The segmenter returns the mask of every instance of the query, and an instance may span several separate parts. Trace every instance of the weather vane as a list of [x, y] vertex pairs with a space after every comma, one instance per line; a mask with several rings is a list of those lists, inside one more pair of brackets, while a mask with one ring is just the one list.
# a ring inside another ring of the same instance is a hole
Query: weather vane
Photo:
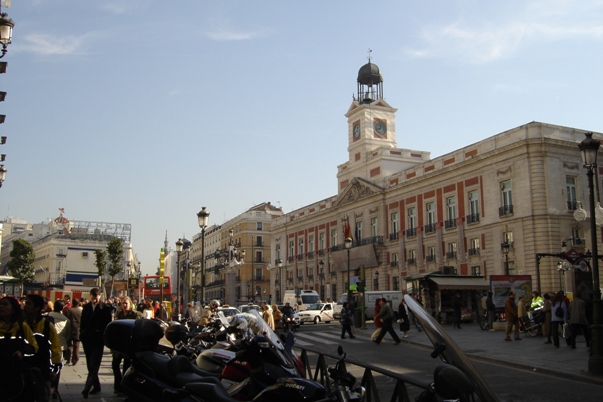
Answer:
[[368, 51], [368, 56], [367, 58], [370, 64], [371, 59], [371, 55], [372, 49], [369, 48]]

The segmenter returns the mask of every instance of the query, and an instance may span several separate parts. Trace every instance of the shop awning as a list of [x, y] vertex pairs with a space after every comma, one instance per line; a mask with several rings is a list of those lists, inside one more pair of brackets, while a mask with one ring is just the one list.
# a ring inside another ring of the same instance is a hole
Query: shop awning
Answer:
[[449, 289], [488, 289], [490, 286], [489, 282], [484, 280], [483, 278], [471, 277], [461, 277], [463, 276], [454, 277], [429, 276], [429, 279], [437, 284], [440, 290]]

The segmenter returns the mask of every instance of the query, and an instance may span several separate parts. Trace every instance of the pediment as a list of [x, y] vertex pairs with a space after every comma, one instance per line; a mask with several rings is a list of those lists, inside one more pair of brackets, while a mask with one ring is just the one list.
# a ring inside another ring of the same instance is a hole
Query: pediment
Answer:
[[340, 206], [351, 203], [355, 202], [363, 198], [369, 197], [383, 192], [385, 190], [383, 188], [361, 178], [356, 177], [351, 180], [349, 184], [344, 190], [338, 197], [335, 203], [335, 206]]
[[379, 99], [369, 104], [365, 103], [361, 103], [356, 100], [353, 101], [345, 115], [347, 117], [356, 112], [360, 109], [364, 107], [365, 108], [382, 108], [390, 110], [394, 112], [398, 110], [389, 105], [384, 99]]

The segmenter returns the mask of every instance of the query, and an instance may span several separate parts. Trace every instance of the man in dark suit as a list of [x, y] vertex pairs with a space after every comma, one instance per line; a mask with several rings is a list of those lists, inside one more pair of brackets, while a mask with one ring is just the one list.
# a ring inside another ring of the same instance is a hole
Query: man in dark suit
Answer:
[[64, 314], [71, 322], [71, 333], [68, 342], [69, 347], [65, 354], [66, 364], [76, 365], [79, 360], [80, 327], [82, 308], [78, 299], [74, 297], [72, 307], [65, 311]]
[[101, 392], [100, 382], [98, 376], [99, 369], [102, 359], [104, 347], [103, 335], [106, 327], [112, 320], [112, 307], [101, 301], [101, 294], [98, 288], [92, 288], [90, 292], [90, 302], [83, 307], [80, 326], [80, 338], [85, 354], [88, 373], [84, 389], [82, 392], [83, 397], [87, 398], [89, 394], [95, 394]]

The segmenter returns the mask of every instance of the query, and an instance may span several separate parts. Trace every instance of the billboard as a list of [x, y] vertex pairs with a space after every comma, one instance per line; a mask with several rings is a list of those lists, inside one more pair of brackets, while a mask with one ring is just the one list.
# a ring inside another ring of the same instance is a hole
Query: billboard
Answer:
[[531, 275], [492, 275], [490, 278], [490, 287], [493, 293], [493, 301], [497, 309], [498, 308], [504, 308], [507, 297], [512, 290], [516, 296], [515, 300], [518, 304], [520, 297], [525, 296], [529, 299], [531, 299], [532, 285], [532, 280]]

